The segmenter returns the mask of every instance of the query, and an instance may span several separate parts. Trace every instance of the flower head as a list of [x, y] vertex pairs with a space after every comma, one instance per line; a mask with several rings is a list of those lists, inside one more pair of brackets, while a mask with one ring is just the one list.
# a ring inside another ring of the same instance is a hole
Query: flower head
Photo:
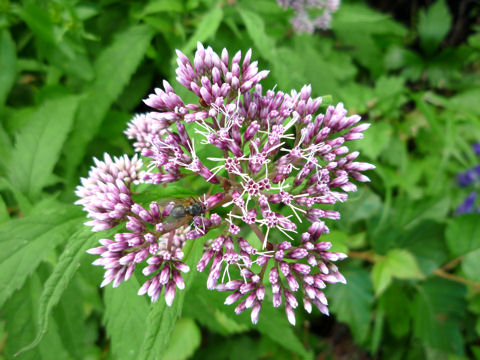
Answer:
[[[207, 289], [230, 292], [225, 304], [236, 304], [236, 314], [251, 308], [252, 323], [258, 322], [266, 292], [272, 292], [274, 308], [284, 304], [288, 321], [295, 323], [294, 311], [301, 300], [305, 309], [310, 312], [313, 304], [323, 313], [328, 314], [327, 299], [322, 291], [328, 283], [346, 282], [334, 262], [346, 258], [345, 254], [328, 251], [332, 245], [320, 238], [330, 230], [324, 221], [340, 219], [340, 213], [331, 208], [335, 203], [347, 201], [348, 193], [358, 190], [355, 182], [370, 181], [362, 172], [374, 168], [372, 164], [356, 161], [360, 153], [350, 151], [347, 145], [349, 141], [361, 139], [369, 124], [359, 124], [359, 115], [348, 115], [342, 103], [320, 110], [322, 99], [311, 97], [312, 88], [306, 85], [299, 91], [284, 92], [272, 90], [264, 91], [259, 83], [269, 72], [257, 70], [257, 62], [251, 62], [251, 50], [242, 58], [240, 51], [231, 58], [225, 48], [220, 55], [199, 44], [193, 63], [178, 50], [177, 81], [198, 97], [198, 103], [186, 104], [167, 82], [144, 101], [157, 111], [134, 117], [126, 134], [135, 141], [135, 147], [145, 158], [148, 170], [136, 175], [136, 181], [162, 186], [195, 176], [216, 191], [198, 196], [197, 205], [174, 209], [174, 202], [163, 208], [154, 201], [146, 209], [129, 197], [121, 215], [127, 231], [116, 234], [114, 238], [101, 240], [101, 246], [89, 251], [102, 256], [93, 264], [105, 266], [106, 271], [103, 285], [113, 281], [115, 286], [127, 279], [138, 264], [147, 261], [142, 271], [149, 278], [141, 288], [139, 294], [147, 293], [153, 300], [158, 299], [163, 288], [167, 305], [172, 303], [176, 288], [182, 289], [184, 285], [181, 274], [189, 269], [183, 262], [182, 248], [185, 242], [208, 238], [211, 230], [216, 227], [218, 235], [206, 241], [203, 255], [197, 265], [197, 271], [208, 271]], [[168, 217], [179, 212], [185, 215], [184, 220], [170, 223]], [[80, 204], [88, 202], [79, 187]], [[222, 217], [217, 211], [220, 207], [226, 215]]]

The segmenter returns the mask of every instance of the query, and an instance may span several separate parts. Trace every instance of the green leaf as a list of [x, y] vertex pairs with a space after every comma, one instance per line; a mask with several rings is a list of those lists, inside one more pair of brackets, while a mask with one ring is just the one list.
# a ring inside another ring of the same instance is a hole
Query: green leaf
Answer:
[[267, 35], [265, 28], [265, 24], [262, 18], [257, 14], [248, 9], [239, 8], [239, 13], [246, 27], [248, 35], [252, 40], [255, 45], [256, 49], [259, 51], [263, 58], [272, 61], [275, 59], [276, 51], [275, 45], [275, 41], [271, 37]]
[[382, 294], [379, 300], [379, 307], [384, 308], [389, 328], [395, 337], [400, 338], [408, 334], [410, 330], [410, 323], [409, 308], [411, 300], [407, 291], [404, 287], [399, 285], [399, 283], [394, 283]]
[[466, 214], [452, 219], [448, 224], [446, 230], [446, 240], [448, 248], [453, 256], [460, 256], [480, 248], [480, 214]]
[[24, 20], [27, 25], [32, 31], [35, 36], [44, 41], [51, 44], [57, 44], [57, 39], [55, 35], [54, 23], [52, 21], [48, 12], [42, 7], [32, 2], [28, 2], [22, 9], [19, 15]]
[[372, 270], [372, 278], [376, 295], [380, 295], [390, 284], [393, 277], [400, 279], [421, 279], [425, 277], [420, 270], [414, 256], [406, 250], [400, 249], [393, 249], [388, 252], [385, 257], [379, 258]]
[[472, 281], [480, 282], [480, 249], [471, 252], [464, 256], [461, 263], [461, 267], [464, 274], [466, 278]]
[[373, 285], [374, 285], [375, 293], [378, 297], [384, 290], [388, 288], [392, 282], [392, 276], [387, 259], [385, 258], [381, 258], [375, 263], [372, 269], [372, 273], [371, 273]]
[[93, 346], [94, 338], [87, 345], [87, 327], [84, 304], [86, 297], [82, 292], [76, 281], [71, 281], [55, 309], [49, 316], [53, 318], [59, 327], [59, 335], [64, 346], [76, 359], [84, 359], [86, 354], [86, 345]]
[[224, 336], [244, 332], [252, 328], [252, 325], [248, 318], [244, 323], [242, 316], [236, 316], [231, 308], [224, 305], [225, 295], [226, 294], [206, 289], [206, 285], [207, 277], [206, 273], [199, 273], [196, 277], [189, 291], [186, 296], [183, 314], [185, 316], [191, 317], [198, 321], [203, 326], [214, 332], [218, 333]]
[[61, 255], [49, 278], [45, 283], [39, 302], [38, 319], [38, 331], [36, 337], [30, 344], [18, 351], [18, 354], [33, 348], [39, 344], [45, 334], [48, 327], [49, 315], [52, 309], [57, 303], [78, 269], [81, 258], [86, 255], [86, 250], [95, 246], [99, 238], [107, 237], [113, 233], [114, 229], [107, 232], [97, 233], [92, 233], [89, 227], [82, 226], [80, 230], [76, 231], [70, 238], [64, 251]]
[[382, 73], [383, 67], [383, 60], [385, 52], [378, 38], [388, 36], [390, 45], [401, 42], [403, 38], [407, 33], [405, 27], [391, 19], [388, 15], [378, 12], [370, 8], [365, 4], [345, 2], [334, 15], [332, 21], [332, 29], [336, 35], [337, 40], [341, 45], [352, 49], [348, 52], [363, 65], [369, 69], [371, 73], [378, 76]]
[[163, 355], [163, 359], [168, 360], [185, 360], [191, 357], [200, 345], [201, 341], [201, 331], [192, 319], [182, 318], [177, 321], [175, 328], [172, 332], [170, 344]]
[[59, 243], [66, 240], [71, 232], [79, 223], [79, 212], [77, 208], [69, 207], [65, 207], [50, 215], [39, 215], [26, 217], [22, 219], [13, 220], [7, 223], [0, 225], [0, 241], [3, 250], [0, 255], [0, 287], [2, 290], [0, 293], [0, 307], [13, 292], [22, 286], [25, 280], [50, 253]]
[[346, 323], [349, 325], [356, 342], [363, 343], [367, 340], [370, 328], [370, 321], [372, 316], [373, 290], [369, 275], [366, 271], [360, 268], [349, 268], [349, 269], [341, 271], [347, 280], [347, 285], [340, 284], [330, 285], [327, 289], [327, 296], [330, 300], [330, 307], [332, 312], [337, 316], [339, 321]]
[[413, 255], [405, 250], [399, 249], [395, 249], [389, 251], [386, 256], [388, 267], [391, 272], [393, 276], [399, 279], [420, 279], [424, 277], [420, 270], [416, 261]]
[[186, 54], [190, 53], [196, 46], [197, 42], [204, 42], [213, 38], [219, 27], [221, 23], [223, 16], [223, 11], [221, 7], [216, 6], [205, 14], [203, 16], [195, 30], [194, 34], [190, 37], [186, 44], [182, 47], [181, 51]]
[[0, 31], [0, 108], [2, 108], [6, 101], [8, 95], [15, 81], [17, 70], [17, 65], [16, 48], [14, 43], [8, 30], [4, 29]]
[[168, 308], [162, 296], [157, 303], [152, 304], [151, 308], [146, 320], [146, 329], [138, 359], [153, 359], [157, 358], [157, 354], [163, 354], [168, 345], [173, 330], [177, 321], [181, 314], [185, 295], [188, 290], [189, 284], [193, 281], [195, 264], [197, 263], [201, 256], [204, 244], [200, 241], [193, 242], [188, 242], [184, 251], [187, 259], [186, 263], [191, 268], [190, 272], [184, 275], [184, 279], [186, 286], [185, 290], [177, 290], [175, 296], [172, 306]]
[[[140, 284], [134, 275], [129, 280], [123, 283], [117, 289], [109, 286], [105, 290], [105, 312], [104, 319], [106, 326], [107, 334], [110, 340], [113, 355], [115, 359], [129, 359], [136, 358], [140, 351], [140, 346], [145, 333], [145, 323], [149, 309], [146, 296], [138, 296], [137, 294]], [[128, 331], [125, 330], [128, 326]]]
[[184, 7], [182, 1], [160, 0], [150, 0], [145, 6], [141, 13], [140, 17], [144, 17], [147, 15], [155, 14], [160, 12], [173, 13], [178, 12], [182, 12]]
[[434, 348], [461, 355], [463, 354], [463, 343], [460, 323], [464, 320], [466, 305], [464, 298], [466, 292], [464, 286], [459, 283], [439, 278], [431, 278], [420, 287], [413, 303], [412, 316], [414, 320], [414, 335], [424, 341], [425, 345]]
[[66, 96], [47, 101], [33, 114], [17, 136], [15, 147], [10, 160], [10, 170], [8, 174], [10, 183], [31, 199], [37, 197], [43, 187], [49, 183], [50, 177], [54, 167], [59, 158], [63, 143], [66, 139], [71, 127], [79, 99], [75, 96]]
[[143, 58], [153, 35], [152, 29], [146, 25], [137, 25], [117, 34], [112, 44], [102, 51], [95, 63], [94, 67], [96, 79], [92, 86], [88, 91], [88, 96], [80, 103], [78, 113], [75, 120], [72, 134], [67, 143], [65, 152], [67, 173], [67, 178], [72, 178], [76, 168], [82, 160], [88, 144], [95, 135], [100, 127], [104, 117], [112, 104], [121, 93]]
[[380, 154], [388, 147], [391, 137], [393, 133], [393, 129], [389, 123], [382, 121], [373, 123], [372, 125], [365, 133], [364, 139], [356, 144], [360, 150], [362, 154], [366, 155], [372, 159], [377, 159]]
[[234, 305], [230, 306], [224, 305], [224, 301], [228, 294], [209, 290], [206, 289], [207, 273], [201, 273], [196, 278], [191, 288], [186, 297], [184, 309], [185, 316], [193, 317], [201, 324], [213, 331], [225, 335], [238, 334], [252, 329], [256, 329], [262, 334], [286, 349], [304, 358], [311, 358], [312, 354], [306, 350], [302, 343], [293, 330], [295, 329], [288, 323], [284, 310], [273, 308], [270, 299], [265, 299], [261, 309], [258, 324], [252, 325], [250, 315], [247, 310], [240, 315], [236, 315], [234, 311]]
[[39, 274], [35, 273], [24, 283], [24, 286], [8, 300], [2, 308], [2, 318], [5, 322], [5, 326], [8, 336], [6, 340], [5, 347], [2, 352], [9, 359], [29, 360], [44, 359], [74, 359], [70, 355], [67, 348], [63, 346], [60, 336], [61, 331], [59, 327], [55, 321], [50, 321], [49, 327], [43, 340], [35, 352], [26, 352], [17, 357], [14, 354], [18, 349], [33, 338], [37, 329], [37, 323], [32, 320], [36, 317], [38, 306], [38, 298], [42, 290], [43, 279]]
[[438, 0], [427, 9], [420, 12], [419, 17], [418, 30], [420, 39], [420, 43], [422, 47], [428, 54], [432, 54], [437, 48], [449, 31], [451, 26], [452, 18], [445, 0]]
[[2, 196], [0, 196], [0, 224], [4, 223], [10, 220], [10, 216], [8, 211], [7, 206]]
[[404, 248], [413, 254], [417, 259], [419, 267], [423, 274], [428, 275], [443, 264], [448, 258], [448, 250], [445, 243], [445, 224], [430, 220], [424, 220], [411, 230], [406, 233], [404, 239], [402, 248]]

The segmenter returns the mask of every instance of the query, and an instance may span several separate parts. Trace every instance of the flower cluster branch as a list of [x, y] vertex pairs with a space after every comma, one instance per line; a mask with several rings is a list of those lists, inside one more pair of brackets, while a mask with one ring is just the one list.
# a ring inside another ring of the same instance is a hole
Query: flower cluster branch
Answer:
[[[204, 253], [196, 267], [198, 271], [208, 271], [207, 288], [228, 293], [225, 304], [236, 304], [235, 311], [238, 315], [249, 308], [253, 324], [257, 322], [267, 294], [271, 294], [274, 307], [284, 306], [288, 320], [295, 325], [295, 309], [301, 304], [310, 313], [313, 306], [328, 315], [328, 302], [322, 290], [330, 283], [347, 282], [334, 263], [345, 258], [346, 254], [329, 251], [331, 244], [321, 237], [330, 231], [324, 220], [338, 220], [341, 213], [332, 209], [332, 205], [346, 201], [349, 193], [357, 190], [356, 182], [370, 181], [362, 172], [375, 168], [372, 164], [356, 161], [360, 153], [349, 150], [348, 143], [362, 138], [369, 124], [361, 123], [358, 115], [348, 115], [342, 103], [320, 110], [323, 98], [312, 96], [312, 89], [308, 84], [298, 91], [263, 90], [260, 82], [268, 75], [268, 71], [259, 71], [257, 61], [252, 61], [250, 49], [243, 58], [240, 51], [231, 57], [226, 48], [219, 54], [199, 43], [192, 63], [182, 52], [177, 51], [177, 81], [197, 96], [198, 102], [186, 104], [167, 81], [144, 101], [154, 111], [133, 117], [125, 133], [134, 143], [135, 151], [141, 156], [114, 158], [105, 155], [104, 161], [95, 160], [95, 166], [77, 189], [79, 200], [91, 219], [86, 224], [98, 232], [124, 222], [125, 230], [116, 234], [113, 239], [101, 239], [100, 246], [88, 251], [100, 257], [93, 264], [105, 267], [105, 276], [102, 286], [112, 282], [114, 287], [127, 280], [138, 266], [147, 278], [139, 290], [139, 295], [146, 294], [155, 302], [163, 292], [168, 306], [173, 302], [176, 290], [185, 288], [182, 274], [191, 270], [184, 262], [183, 246], [186, 242], [206, 238]], [[135, 185], [143, 182], [161, 187], [183, 181], [192, 175], [215, 190], [182, 205], [172, 201], [165, 206], [155, 201], [146, 205], [135, 202]], [[211, 229], [216, 229], [216, 237], [209, 236]]]

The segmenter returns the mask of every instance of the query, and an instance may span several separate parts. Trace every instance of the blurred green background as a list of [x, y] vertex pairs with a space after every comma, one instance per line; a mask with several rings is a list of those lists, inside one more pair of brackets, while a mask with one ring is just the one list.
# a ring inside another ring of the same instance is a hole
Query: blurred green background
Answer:
[[[14, 353], [36, 340], [31, 349], [20, 354], [17, 359], [313, 359], [480, 359], [480, 216], [475, 196], [480, 184], [480, 157], [471, 146], [480, 140], [480, 5], [478, 1], [380, 1], [344, 1], [332, 18], [331, 30], [296, 35], [291, 26], [292, 10], [283, 10], [274, 0], [28, 1], [0, 0], [0, 294], [0, 358], [11, 359]], [[204, 290], [204, 275], [198, 275], [185, 296], [165, 312], [161, 301], [153, 306], [136, 294], [139, 284], [134, 277], [117, 289], [99, 289], [103, 271], [89, 265], [93, 259], [84, 252], [100, 238], [81, 225], [86, 220], [80, 208], [72, 205], [75, 200], [73, 190], [92, 164], [92, 156], [134, 154], [123, 132], [134, 113], [148, 110], [141, 100], [166, 78], [182, 96], [191, 96], [175, 82], [175, 48], [191, 57], [199, 40], [219, 52], [225, 47], [231, 53], [252, 48], [260, 69], [272, 70], [263, 86], [286, 91], [312, 83], [314, 96], [332, 95], [334, 103], [342, 101], [350, 113], [358, 113], [373, 125], [356, 145], [363, 160], [378, 166], [369, 175], [373, 180], [341, 206], [342, 219], [332, 224], [328, 239], [337, 251], [347, 252], [350, 258], [338, 264], [349, 284], [328, 287], [331, 317], [297, 311], [297, 327], [290, 327], [283, 312], [264, 305], [258, 326], [250, 325], [248, 315], [236, 317], [231, 307], [222, 306], [224, 296]]]

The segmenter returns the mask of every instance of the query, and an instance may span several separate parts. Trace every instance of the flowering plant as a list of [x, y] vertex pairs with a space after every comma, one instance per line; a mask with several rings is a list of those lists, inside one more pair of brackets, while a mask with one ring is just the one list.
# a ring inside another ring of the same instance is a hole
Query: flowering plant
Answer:
[[[220, 55], [199, 43], [193, 63], [181, 52], [177, 50], [177, 81], [198, 97], [198, 103], [186, 104], [167, 81], [144, 101], [156, 111], [134, 116], [125, 133], [134, 143], [135, 151], [142, 156], [112, 158], [106, 154], [103, 161], [95, 160], [95, 165], [76, 192], [90, 219], [87, 223], [95, 231], [106, 230], [124, 222], [126, 228], [116, 233], [113, 239], [101, 239], [100, 246], [87, 251], [100, 257], [92, 263], [106, 268], [102, 287], [113, 281], [114, 288], [129, 279], [135, 269], [146, 262], [141, 272], [148, 278], [138, 291], [156, 302], [163, 290], [166, 304], [171, 306], [177, 289], [185, 289], [182, 273], [191, 271], [184, 261], [183, 245], [188, 241], [206, 240], [203, 254], [197, 265], [197, 271], [208, 271], [207, 289], [230, 292], [224, 303], [229, 305], [237, 302], [236, 314], [251, 308], [251, 321], [256, 324], [267, 293], [271, 290], [274, 308], [284, 303], [288, 322], [295, 324], [294, 310], [301, 300], [306, 311], [311, 312], [313, 303], [322, 313], [328, 314], [327, 299], [322, 291], [328, 283], [346, 282], [334, 262], [346, 258], [345, 254], [328, 251], [332, 244], [321, 240], [321, 235], [330, 232], [323, 219], [340, 219], [340, 213], [330, 208], [332, 204], [347, 201], [348, 193], [358, 190], [352, 179], [363, 183], [370, 180], [361, 172], [375, 168], [371, 164], [355, 161], [359, 153], [350, 151], [345, 143], [362, 138], [369, 124], [356, 124], [361, 120], [358, 115], [348, 116], [342, 103], [327, 108], [325, 113], [318, 112], [323, 98], [312, 98], [310, 85], [289, 93], [273, 90], [263, 91], [259, 82], [268, 75], [268, 71], [258, 71], [257, 62], [252, 62], [250, 49], [242, 59], [240, 51], [231, 58], [225, 48]], [[146, 205], [135, 200], [136, 184], [150, 184], [161, 187], [186, 180], [192, 175], [200, 177], [210, 190], [201, 193], [188, 205], [178, 207], [174, 201], [163, 204], [155, 200]], [[217, 236], [209, 239], [209, 232], [217, 229]]]

